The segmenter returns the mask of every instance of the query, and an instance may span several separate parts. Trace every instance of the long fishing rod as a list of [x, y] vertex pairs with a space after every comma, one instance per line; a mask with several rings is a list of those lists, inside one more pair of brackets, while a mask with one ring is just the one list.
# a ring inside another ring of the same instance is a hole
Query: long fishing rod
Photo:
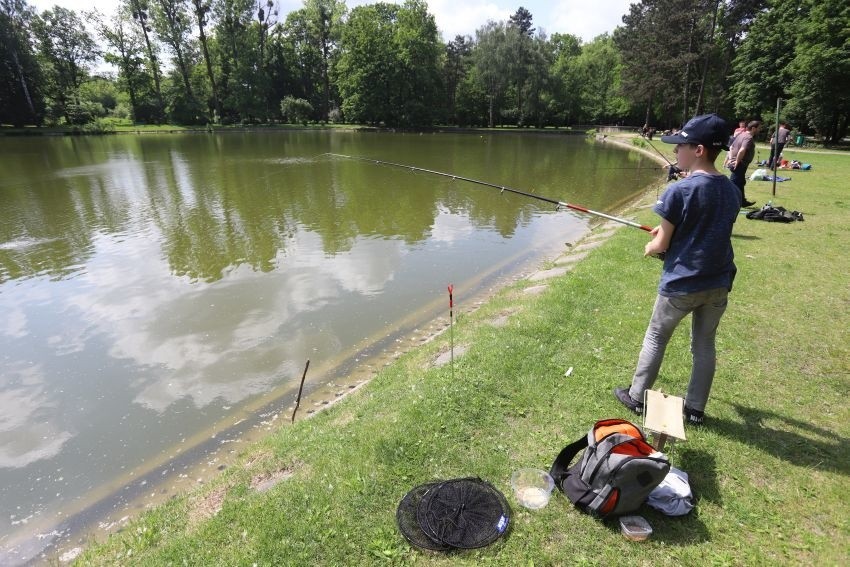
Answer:
[[501, 185], [448, 173], [397, 163], [349, 155], [328, 153], [332, 156], [369, 162], [381, 165], [386, 165], [426, 173], [447, 177], [454, 180], [460, 180], [509, 192], [540, 200], [561, 207], [600, 217], [649, 232], [653, 231], [652, 227], [590, 209], [579, 205], [568, 203]]
[[667, 162], [669, 167], [663, 169], [668, 169], [668, 182], [677, 179], [678, 174], [682, 171], [677, 165], [673, 163], [659, 150], [649, 140], [649, 146], [659, 155]]

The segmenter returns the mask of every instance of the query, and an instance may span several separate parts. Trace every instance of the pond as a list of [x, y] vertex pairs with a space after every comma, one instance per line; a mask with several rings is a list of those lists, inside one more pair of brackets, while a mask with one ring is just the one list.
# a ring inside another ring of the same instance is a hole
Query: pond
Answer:
[[333, 153], [408, 164], [504, 185], [603, 211], [621, 204], [663, 175], [652, 160], [576, 136], [515, 134], [416, 134], [345, 131], [273, 131], [244, 133], [0, 138], [0, 511], [0, 558], [5, 565], [43, 552], [77, 530], [108, 527], [148, 500], [162, 499], [199, 481], [198, 475], [226, 467], [231, 442], [246, 442], [288, 421], [306, 360], [311, 360], [305, 388], [311, 399], [297, 414], [302, 417], [366, 379], [406, 342], [447, 321], [447, 285], [453, 283], [457, 313], [475, 298], [579, 237], [594, 220], [529, 198], [421, 172], [328, 155]]

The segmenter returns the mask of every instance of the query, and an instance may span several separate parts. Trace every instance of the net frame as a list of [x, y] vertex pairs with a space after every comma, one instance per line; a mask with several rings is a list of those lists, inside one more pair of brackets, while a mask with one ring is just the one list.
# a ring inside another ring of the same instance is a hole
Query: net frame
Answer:
[[510, 523], [510, 507], [504, 495], [489, 483], [476, 477], [449, 480], [432, 487], [424, 493], [417, 509], [417, 517], [418, 523], [425, 535], [434, 541], [453, 548], [464, 549], [480, 548], [490, 544], [506, 533]]
[[441, 484], [441, 482], [434, 482], [417, 486], [408, 492], [402, 499], [397, 509], [396, 517], [399, 529], [406, 540], [412, 545], [419, 548], [432, 551], [449, 551], [451, 547], [433, 539], [423, 530], [418, 521], [417, 514], [422, 498], [431, 490]]

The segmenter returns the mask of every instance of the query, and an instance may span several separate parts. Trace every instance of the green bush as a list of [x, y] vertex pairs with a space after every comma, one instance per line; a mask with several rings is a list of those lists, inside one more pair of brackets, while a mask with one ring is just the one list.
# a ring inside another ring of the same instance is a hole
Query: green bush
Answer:
[[309, 101], [291, 96], [285, 96], [280, 103], [281, 112], [286, 123], [299, 123], [306, 125], [314, 110], [312, 105]]

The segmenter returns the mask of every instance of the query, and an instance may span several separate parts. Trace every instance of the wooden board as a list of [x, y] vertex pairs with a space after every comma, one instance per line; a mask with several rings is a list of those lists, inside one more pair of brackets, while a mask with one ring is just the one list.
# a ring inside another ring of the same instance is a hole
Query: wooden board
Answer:
[[645, 390], [644, 428], [652, 432], [669, 436], [681, 440], [686, 440], [683, 415], [684, 402], [683, 398], [663, 393], [659, 391]]

